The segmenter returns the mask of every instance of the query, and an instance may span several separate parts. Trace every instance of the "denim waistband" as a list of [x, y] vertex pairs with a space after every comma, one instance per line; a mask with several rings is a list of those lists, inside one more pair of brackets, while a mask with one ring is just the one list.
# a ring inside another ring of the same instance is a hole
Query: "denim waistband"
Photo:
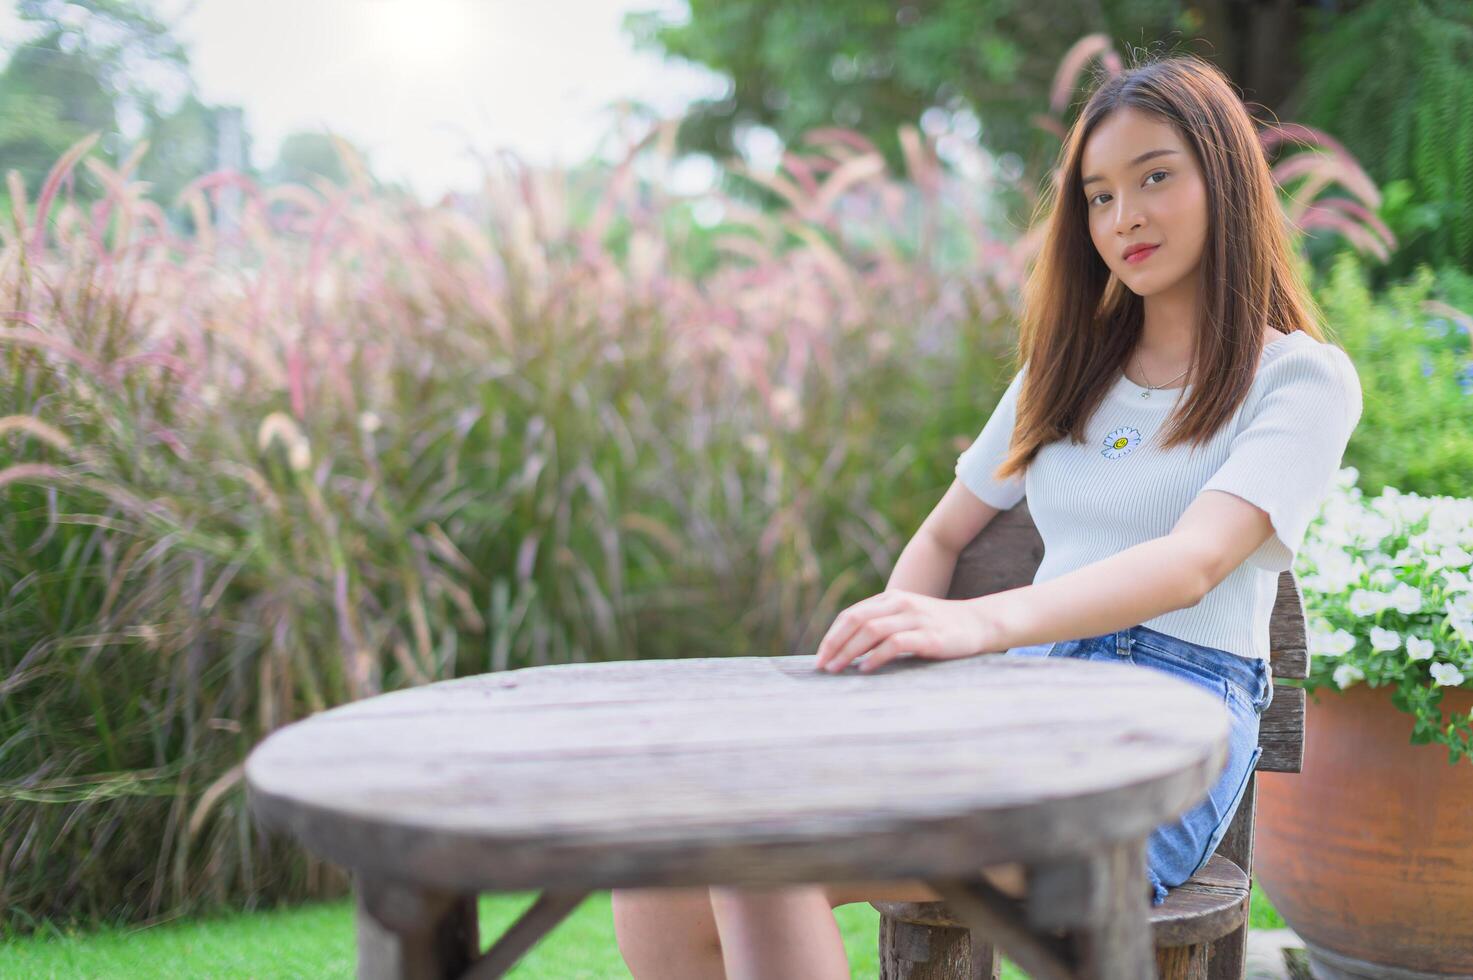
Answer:
[[1256, 700], [1265, 696], [1272, 684], [1269, 665], [1260, 658], [1248, 658], [1220, 649], [1183, 640], [1142, 625], [1117, 632], [1115, 639], [1124, 652], [1152, 654], [1156, 653], [1185, 660], [1204, 667], [1238, 684], [1240, 688]]

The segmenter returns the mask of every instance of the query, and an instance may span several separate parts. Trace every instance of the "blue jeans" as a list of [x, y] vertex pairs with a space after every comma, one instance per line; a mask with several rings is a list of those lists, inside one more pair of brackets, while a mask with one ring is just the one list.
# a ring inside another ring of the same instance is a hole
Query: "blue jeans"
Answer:
[[1273, 697], [1273, 682], [1268, 662], [1197, 644], [1139, 625], [1131, 628], [1094, 637], [1013, 648], [1005, 652], [1006, 656], [1061, 657], [1132, 664], [1163, 671], [1220, 696], [1231, 720], [1228, 758], [1224, 769], [1203, 800], [1175, 820], [1159, 825], [1147, 838], [1146, 871], [1152, 892], [1151, 905], [1162, 905], [1170, 889], [1182, 885], [1206, 864], [1226, 833], [1263, 750], [1259, 742], [1259, 721]]

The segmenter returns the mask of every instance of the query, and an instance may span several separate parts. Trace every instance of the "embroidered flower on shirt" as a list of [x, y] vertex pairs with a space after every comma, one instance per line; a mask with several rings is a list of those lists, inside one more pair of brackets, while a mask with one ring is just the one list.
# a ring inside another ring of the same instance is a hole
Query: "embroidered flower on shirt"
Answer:
[[1101, 453], [1109, 459], [1118, 459], [1130, 453], [1142, 440], [1141, 434], [1137, 429], [1127, 426], [1117, 428], [1106, 435]]

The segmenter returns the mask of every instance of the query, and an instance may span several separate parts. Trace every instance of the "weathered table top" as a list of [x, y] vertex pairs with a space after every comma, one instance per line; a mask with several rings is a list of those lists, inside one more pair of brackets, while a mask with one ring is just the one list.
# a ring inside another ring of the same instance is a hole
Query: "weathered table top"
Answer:
[[279, 730], [259, 743], [245, 764], [252, 809], [266, 822], [293, 833], [315, 854], [352, 869], [448, 889], [482, 891], [945, 878], [987, 865], [1089, 854], [1111, 841], [1139, 839], [1200, 801], [1225, 765], [1230, 719], [1218, 700], [1184, 681], [1128, 664], [986, 655], [954, 660], [900, 659], [871, 674], [815, 672], [813, 656], [685, 659], [543, 666], [436, 683], [334, 708]]

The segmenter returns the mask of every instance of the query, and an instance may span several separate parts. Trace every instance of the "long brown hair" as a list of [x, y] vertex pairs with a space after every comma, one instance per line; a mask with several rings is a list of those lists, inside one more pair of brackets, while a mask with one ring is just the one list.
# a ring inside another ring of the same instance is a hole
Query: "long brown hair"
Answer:
[[1084, 442], [1084, 425], [1118, 377], [1143, 330], [1144, 301], [1112, 274], [1090, 238], [1081, 178], [1082, 151], [1094, 129], [1114, 111], [1127, 106], [1174, 125], [1196, 157], [1206, 186], [1208, 226], [1198, 276], [1199, 307], [1195, 359], [1186, 378], [1194, 389], [1174, 413], [1172, 426], [1162, 431], [1159, 447], [1203, 443], [1226, 422], [1249, 392], [1261, 352], [1265, 324], [1285, 334], [1303, 330], [1321, 342], [1325, 339], [1316, 322], [1317, 307], [1294, 266], [1291, 225], [1278, 201], [1271, 173], [1254, 123], [1229, 80], [1213, 65], [1191, 54], [1149, 61], [1108, 77], [1093, 91], [1063, 142], [1060, 165], [1038, 208], [1048, 212], [1039, 254], [1024, 286], [1017, 369], [1026, 365], [1009, 454], [992, 475], [1002, 480], [1027, 467], [1039, 448], [1068, 435], [1073, 443]]

